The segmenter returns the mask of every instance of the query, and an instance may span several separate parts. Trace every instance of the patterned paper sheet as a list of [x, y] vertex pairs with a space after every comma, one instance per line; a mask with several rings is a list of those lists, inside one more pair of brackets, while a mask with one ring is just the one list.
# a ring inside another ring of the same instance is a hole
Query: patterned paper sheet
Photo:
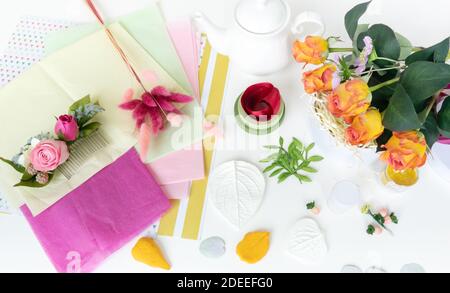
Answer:
[[46, 35], [53, 32], [65, 29], [73, 25], [73, 24], [66, 21], [53, 20], [32, 16], [28, 16], [22, 18], [18, 24], [15, 31], [11, 37], [6, 48], [0, 58], [0, 87], [8, 83], [14, 79], [33, 64], [40, 61], [44, 56], [45, 52], [44, 45], [44, 39]]
[[0, 194], [0, 213], [10, 213], [10, 210], [6, 201], [2, 196], [1, 191]]

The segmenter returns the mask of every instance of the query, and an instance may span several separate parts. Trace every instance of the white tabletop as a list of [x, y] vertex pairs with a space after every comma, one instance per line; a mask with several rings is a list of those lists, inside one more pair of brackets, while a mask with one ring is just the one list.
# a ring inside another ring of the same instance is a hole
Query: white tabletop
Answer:
[[[302, 88], [299, 84], [300, 66], [293, 65], [276, 75], [262, 78], [249, 77], [237, 71], [232, 64], [230, 70], [223, 111], [228, 117], [232, 114], [235, 98], [247, 86], [258, 81], [270, 81], [279, 87], [287, 104], [286, 119], [278, 133], [261, 139], [256, 137], [246, 138], [243, 132], [227, 127], [225, 133], [226, 148], [221, 148], [216, 152], [215, 165], [226, 161], [239, 159], [253, 163], [262, 168], [257, 162], [267, 153], [259, 147], [267, 143], [276, 143], [279, 134], [290, 140], [293, 135], [306, 142], [315, 141], [319, 144], [315, 150], [326, 158], [312, 184], [300, 185], [296, 180], [288, 180], [279, 186], [274, 180], [268, 180], [266, 195], [261, 209], [246, 227], [241, 231], [236, 230], [227, 223], [212, 205], [208, 202], [203, 236], [221, 236], [227, 242], [227, 252], [222, 258], [213, 260], [205, 258], [198, 251], [199, 242], [164, 237], [159, 240], [173, 265], [172, 272], [338, 272], [345, 264], [353, 264], [365, 269], [372, 266], [382, 267], [389, 272], [399, 272], [403, 265], [409, 263], [419, 263], [429, 272], [450, 272], [450, 252], [450, 212], [450, 185], [440, 177], [428, 166], [421, 169], [420, 182], [405, 193], [394, 193], [380, 186], [369, 166], [376, 158], [375, 154], [363, 152], [358, 157], [345, 150], [335, 148], [323, 132], [315, 128]], [[409, 38], [414, 44], [426, 46], [438, 42], [449, 35], [450, 19], [448, 15], [450, 4], [447, 0], [433, 0], [426, 3], [421, 0], [374, 0], [365, 21], [386, 23]], [[23, 217], [18, 213], [11, 216], [0, 216], [0, 272], [54, 272], [53, 268]], [[365, 232], [369, 220], [356, 209], [342, 215], [335, 214], [327, 208], [326, 201], [333, 184], [341, 180], [351, 180], [361, 186], [364, 199], [378, 207], [387, 206], [398, 214], [401, 223], [393, 228], [395, 236], [385, 234], [375, 237], [368, 236]], [[75, 21], [87, 21], [92, 19], [82, 0], [13, 0], [1, 4], [0, 15], [0, 48], [4, 48], [19, 18], [24, 15], [44, 16]], [[308, 215], [304, 204], [314, 199], [324, 211], [315, 218], [325, 233], [330, 252], [320, 266], [304, 266], [286, 253], [287, 233], [294, 222]], [[201, 10], [221, 25], [227, 25], [231, 20], [233, 8], [237, 0], [161, 0], [163, 10], [168, 20], [188, 15], [197, 10]], [[346, 37], [342, 19], [346, 11], [359, 1], [311, 0], [290, 0], [293, 11], [314, 10], [322, 14], [327, 27], [327, 35]], [[270, 250], [266, 257], [256, 265], [248, 265], [241, 262], [234, 252], [236, 244], [247, 231], [268, 230], [272, 233]], [[134, 243], [130, 243], [107, 260], [97, 271], [102, 272], [158, 272], [131, 259], [130, 250]], [[96, 0], [109, 17], [127, 13], [144, 6], [151, 0]], [[245, 140], [254, 148], [244, 149], [236, 143]], [[234, 125], [233, 118], [227, 118], [227, 125]]]

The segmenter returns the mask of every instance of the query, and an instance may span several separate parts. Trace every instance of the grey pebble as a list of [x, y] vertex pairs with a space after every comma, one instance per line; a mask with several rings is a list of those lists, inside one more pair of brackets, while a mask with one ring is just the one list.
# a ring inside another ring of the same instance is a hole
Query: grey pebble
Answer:
[[363, 273], [362, 269], [354, 265], [346, 265], [341, 269], [341, 273]]
[[403, 273], [426, 273], [425, 269], [420, 265], [415, 263], [409, 263], [411, 264], [406, 264], [402, 267], [400, 272]]
[[199, 248], [200, 252], [205, 256], [209, 258], [218, 258], [225, 254], [226, 249], [225, 242], [222, 238], [218, 237], [211, 237], [202, 241]]

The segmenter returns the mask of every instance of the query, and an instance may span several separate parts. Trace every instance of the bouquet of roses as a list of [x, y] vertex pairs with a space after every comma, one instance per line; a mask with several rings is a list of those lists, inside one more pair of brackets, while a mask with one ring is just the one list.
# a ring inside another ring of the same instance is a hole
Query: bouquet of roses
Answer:
[[331, 131], [335, 138], [350, 146], [362, 147], [375, 146], [382, 152], [381, 159], [385, 161], [392, 172], [403, 172], [415, 169], [424, 165], [427, 157], [426, 151], [439, 139], [450, 136], [450, 99], [444, 99], [449, 94], [444, 90], [450, 82], [450, 65], [445, 63], [449, 57], [449, 37], [429, 48], [414, 47], [405, 37], [383, 24], [359, 24], [359, 20], [366, 11], [370, 1], [353, 7], [345, 16], [345, 26], [353, 45], [351, 48], [334, 48], [333, 45], [341, 40], [336, 37], [324, 38], [317, 36], [309, 36], [303, 41], [298, 40], [294, 43], [293, 52], [295, 59], [300, 63], [320, 66], [303, 74], [304, 91], [314, 96], [316, 112], [324, 125]]

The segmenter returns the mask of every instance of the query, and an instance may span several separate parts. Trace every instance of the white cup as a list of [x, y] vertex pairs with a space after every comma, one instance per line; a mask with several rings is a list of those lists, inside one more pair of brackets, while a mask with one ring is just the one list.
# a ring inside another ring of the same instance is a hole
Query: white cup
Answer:
[[355, 207], [359, 207], [361, 204], [361, 194], [359, 186], [354, 183], [350, 181], [342, 181], [335, 184], [330, 193], [327, 204], [331, 211], [341, 214], [346, 212]]

